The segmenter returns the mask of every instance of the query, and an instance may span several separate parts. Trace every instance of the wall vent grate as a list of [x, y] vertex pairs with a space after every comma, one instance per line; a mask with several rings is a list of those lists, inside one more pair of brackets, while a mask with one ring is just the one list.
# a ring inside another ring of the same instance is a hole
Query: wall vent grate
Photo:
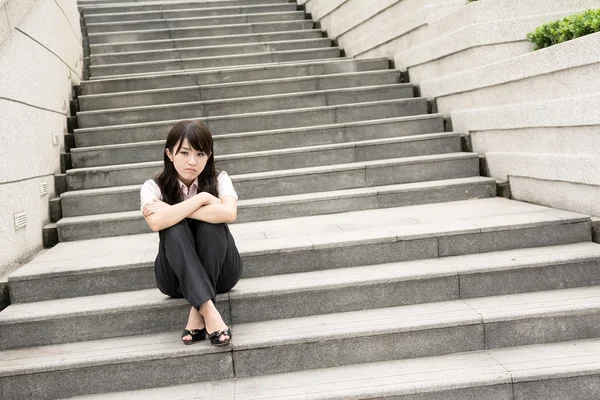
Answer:
[[15, 230], [21, 229], [25, 227], [27, 224], [27, 217], [25, 212], [22, 212], [14, 214], [14, 220]]
[[40, 196], [42, 197], [47, 195], [48, 193], [48, 183], [44, 182], [43, 181], [40, 185]]

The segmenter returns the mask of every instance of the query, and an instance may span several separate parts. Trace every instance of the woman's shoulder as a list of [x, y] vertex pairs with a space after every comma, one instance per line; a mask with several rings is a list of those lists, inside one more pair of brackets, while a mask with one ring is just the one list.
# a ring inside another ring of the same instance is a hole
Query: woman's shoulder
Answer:
[[231, 180], [226, 171], [220, 171], [217, 177], [218, 185], [218, 198], [222, 198], [226, 196], [233, 196], [237, 201], [238, 197]]
[[217, 179], [218, 183], [231, 183], [231, 179], [227, 173], [226, 171], [219, 171], [219, 173], [217, 175]]
[[150, 188], [154, 189], [155, 188], [159, 188], [158, 185], [154, 179], [148, 179], [143, 183], [142, 188]]

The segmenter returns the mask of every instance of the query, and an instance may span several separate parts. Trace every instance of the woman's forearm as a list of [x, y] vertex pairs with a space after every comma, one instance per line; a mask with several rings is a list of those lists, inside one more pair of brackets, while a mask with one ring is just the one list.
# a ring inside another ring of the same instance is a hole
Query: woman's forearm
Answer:
[[184, 201], [160, 210], [145, 218], [152, 231], [156, 232], [170, 227], [178, 223], [187, 217], [191, 216], [194, 212], [206, 204], [209, 200], [204, 196], [196, 195]]
[[235, 221], [237, 217], [237, 207], [230, 204], [209, 204], [203, 206], [195, 211], [188, 216], [191, 218], [214, 224], [221, 223], [231, 223]]

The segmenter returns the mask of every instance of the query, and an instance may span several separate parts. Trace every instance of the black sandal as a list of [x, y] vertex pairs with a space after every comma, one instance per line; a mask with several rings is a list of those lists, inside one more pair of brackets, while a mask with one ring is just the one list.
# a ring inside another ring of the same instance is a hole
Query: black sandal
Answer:
[[[181, 338], [184, 344], [189, 345], [195, 342], [205, 340], [206, 338], [207, 332], [205, 328], [201, 328], [203, 329], [196, 329], [190, 330], [184, 329]], [[182, 339], [186, 336], [192, 336], [191, 341], [190, 339], [184, 340]]]
[[[226, 329], [226, 330], [214, 332], [208, 335], [212, 345], [222, 346], [230, 343], [232, 336], [231, 332], [229, 328]], [[222, 336], [220, 335], [225, 335], [229, 337], [228, 339], [221, 341], [218, 339]]]

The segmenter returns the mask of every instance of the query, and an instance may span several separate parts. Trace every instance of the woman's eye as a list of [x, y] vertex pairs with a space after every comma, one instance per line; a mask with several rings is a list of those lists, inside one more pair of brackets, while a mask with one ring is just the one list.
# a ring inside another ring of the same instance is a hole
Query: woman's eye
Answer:
[[205, 155], [205, 153], [201, 152], [197, 154], [201, 157], [204, 157]]
[[186, 151], [182, 151], [181, 154], [186, 155], [188, 155], [188, 152]]

